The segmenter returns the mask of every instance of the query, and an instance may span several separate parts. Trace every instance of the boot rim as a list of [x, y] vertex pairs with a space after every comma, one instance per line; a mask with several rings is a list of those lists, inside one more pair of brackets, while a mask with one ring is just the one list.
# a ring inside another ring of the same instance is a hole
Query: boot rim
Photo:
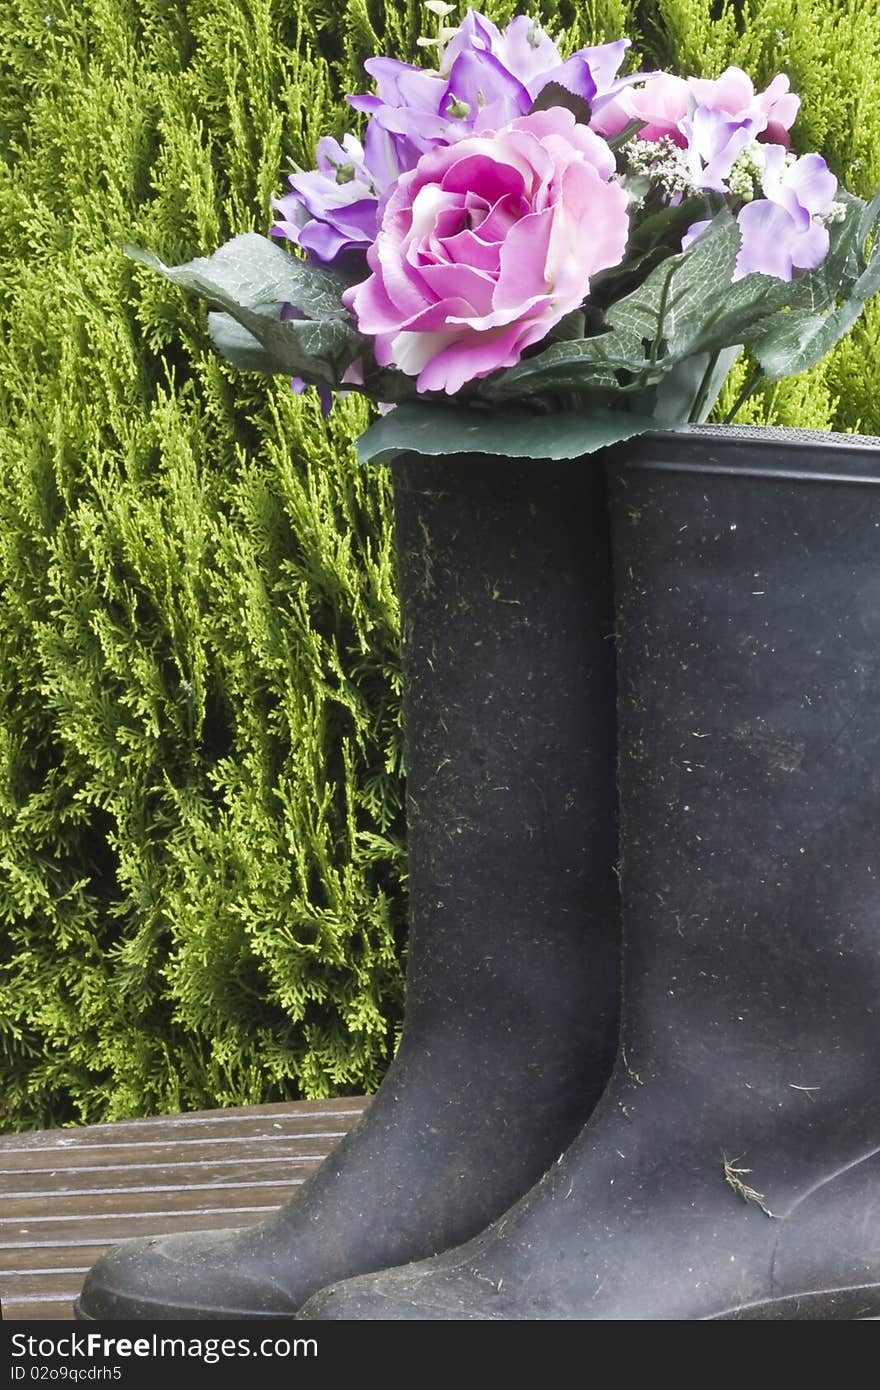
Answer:
[[[761, 426], [729, 426], [711, 424], [686, 426], [673, 430], [647, 433], [609, 451], [610, 466], [622, 472], [629, 470], [738, 477], [791, 482], [846, 484], [880, 486], [880, 438]], [[842, 452], [848, 453], [846, 470], [836, 467]], [[694, 457], [698, 448], [705, 450], [703, 457]]]

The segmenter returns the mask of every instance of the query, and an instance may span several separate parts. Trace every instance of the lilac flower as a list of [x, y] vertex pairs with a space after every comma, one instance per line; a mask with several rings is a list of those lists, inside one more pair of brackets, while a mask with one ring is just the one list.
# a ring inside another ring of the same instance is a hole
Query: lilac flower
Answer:
[[[745, 202], [736, 219], [742, 235], [732, 280], [737, 281], [752, 273], [760, 273], [790, 282], [794, 269], [816, 269], [829, 253], [829, 237], [826, 222], [835, 219], [837, 182], [821, 155], [812, 153], [795, 160], [782, 145], [754, 146], [749, 154], [760, 163], [762, 198]], [[707, 221], [693, 223], [682, 240], [683, 251], [711, 224]]]
[[731, 116], [721, 108], [696, 106], [690, 115], [679, 124], [686, 141], [687, 160], [694, 188], [725, 193], [729, 191], [727, 181], [737, 160], [744, 150], [755, 141], [766, 121], [763, 113], [753, 110]]
[[829, 253], [829, 235], [824, 219], [833, 215], [837, 181], [820, 154], [809, 154], [793, 160], [782, 146], [768, 145], [763, 148], [763, 169], [762, 188], [765, 198], [747, 202], [736, 218], [743, 236], [733, 278], [738, 280], [751, 273], [762, 273], [790, 282], [793, 268], [815, 269]]
[[591, 119], [591, 126], [604, 138], [613, 138], [635, 119], [643, 124], [638, 136], [640, 140], [651, 142], [666, 138], [682, 148], [687, 144], [679, 125], [688, 113], [689, 91], [686, 80], [672, 74], [658, 72], [651, 75], [652, 80], [623, 88], [600, 106]]
[[800, 98], [789, 92], [789, 78], [783, 74], [777, 75], [763, 93], [756, 93], [751, 79], [739, 68], [730, 66], [716, 79], [683, 78], [664, 72], [648, 74], [644, 85], [625, 84], [599, 107], [591, 123], [606, 139], [615, 136], [634, 118], [644, 122], [639, 138], [650, 141], [666, 136], [682, 147], [688, 144], [687, 119], [697, 108], [718, 113], [735, 123], [749, 120], [756, 124], [758, 140], [789, 146], [788, 131], [798, 113]]
[[270, 229], [272, 235], [284, 237], [303, 248], [313, 260], [332, 262], [352, 251], [364, 251], [376, 239], [378, 198], [395, 183], [401, 172], [413, 166], [419, 155], [404, 139], [390, 134], [375, 123], [369, 122], [363, 146], [352, 134], [345, 135], [341, 143], [328, 136], [318, 142], [316, 171], [291, 174], [288, 180], [294, 192], [272, 200], [279, 217]]
[[788, 143], [787, 132], [799, 109], [799, 98], [788, 92], [789, 82], [785, 74], [778, 75], [764, 93], [756, 94], [751, 79], [739, 68], [730, 66], [717, 79], [707, 80], [691, 77], [687, 83], [689, 94], [688, 114], [680, 121], [679, 128], [685, 138], [694, 188], [730, 193], [728, 180], [740, 155], [756, 142], [767, 142], [770, 129], [781, 134], [786, 148]]
[[527, 87], [542, 74], [560, 65], [561, 57], [556, 46], [550, 37], [526, 16], [516, 16], [501, 35], [496, 29], [491, 46], [492, 50], [508, 71], [512, 73]]

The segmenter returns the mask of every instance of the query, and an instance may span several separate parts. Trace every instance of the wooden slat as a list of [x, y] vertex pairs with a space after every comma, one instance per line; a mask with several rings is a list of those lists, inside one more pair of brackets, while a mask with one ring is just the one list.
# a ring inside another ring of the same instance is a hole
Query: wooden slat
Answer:
[[221, 1187], [285, 1182], [288, 1173], [300, 1176], [321, 1161], [324, 1155], [313, 1141], [304, 1146], [297, 1145], [292, 1151], [270, 1157], [239, 1155], [229, 1158], [215, 1157], [211, 1160], [149, 1163], [142, 1155], [137, 1163], [81, 1167], [69, 1166], [4, 1173], [0, 1168], [0, 1183], [7, 1197], [44, 1199], [49, 1184], [53, 1199], [62, 1199], [69, 1194], [106, 1195], [121, 1191], [175, 1190], [181, 1186], [200, 1189], [207, 1185]]
[[[302, 1137], [298, 1135], [267, 1136], [264, 1140], [250, 1138], [232, 1139], [227, 1144], [216, 1140], [206, 1144], [194, 1142], [183, 1144], [152, 1144], [146, 1166], [162, 1165], [170, 1170], [183, 1167], [200, 1167], [284, 1163], [296, 1158], [304, 1160], [323, 1156], [329, 1143], [343, 1136], [344, 1129], [329, 1133]], [[95, 1145], [57, 1154], [50, 1150], [4, 1153], [0, 1146], [0, 1192], [15, 1190], [15, 1180], [25, 1174], [39, 1179], [39, 1186], [44, 1187], [43, 1175], [55, 1175], [60, 1182], [64, 1175], [130, 1171], [144, 1165], [144, 1150], [142, 1146], [119, 1146]]]
[[51, 1293], [46, 1295], [26, 1296], [18, 1296], [14, 1294], [2, 1298], [3, 1320], [71, 1320], [73, 1316], [70, 1297], [66, 1293], [61, 1295]]
[[134, 1144], [204, 1142], [214, 1139], [224, 1143], [235, 1137], [274, 1137], [286, 1133], [305, 1135], [346, 1131], [363, 1110], [365, 1102], [361, 1099], [344, 1099], [325, 1102], [299, 1102], [283, 1107], [236, 1109], [100, 1124], [74, 1129], [30, 1132], [0, 1137], [0, 1157], [18, 1151], [48, 1150], [62, 1152], [71, 1148], [89, 1147], [99, 1144]]
[[0, 1137], [0, 1299], [4, 1319], [68, 1319], [86, 1271], [109, 1246], [131, 1238], [254, 1224], [289, 1198], [358, 1119], [366, 1103], [362, 1098], [204, 1112]]
[[[138, 1213], [83, 1216], [66, 1219], [51, 1218], [43, 1226], [37, 1224], [0, 1226], [0, 1267], [9, 1273], [26, 1262], [21, 1255], [7, 1258], [6, 1251], [24, 1251], [35, 1246], [64, 1248], [94, 1243], [99, 1237], [103, 1248], [134, 1236], [167, 1234], [228, 1226], [245, 1226], [260, 1220], [275, 1208], [254, 1203], [243, 1207], [207, 1205], [200, 1209], [192, 1207], [176, 1212], [147, 1210]], [[2, 1298], [4, 1276], [0, 1274], [0, 1298]]]

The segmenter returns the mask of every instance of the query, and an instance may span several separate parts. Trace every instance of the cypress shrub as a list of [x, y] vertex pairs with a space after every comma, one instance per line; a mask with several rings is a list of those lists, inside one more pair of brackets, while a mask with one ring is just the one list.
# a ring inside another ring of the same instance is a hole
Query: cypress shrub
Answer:
[[[400, 1020], [406, 912], [396, 601], [387, 477], [356, 466], [350, 443], [368, 422], [365, 405], [348, 397], [323, 422], [311, 393], [296, 399], [284, 383], [233, 371], [212, 353], [201, 308], [125, 258], [121, 244], [131, 240], [176, 263], [210, 251], [234, 233], [268, 228], [270, 199], [294, 163], [310, 166], [317, 137], [354, 124], [341, 94], [366, 88], [362, 60], [379, 51], [414, 59], [427, 16], [412, 0], [21, 0], [0, 16], [0, 246], [0, 1126], [17, 1128], [373, 1089], [390, 1057]], [[630, 66], [664, 64], [710, 76], [736, 61], [762, 82], [783, 68], [805, 100], [795, 131], [798, 147], [823, 149], [843, 183], [864, 196], [880, 184], [880, 13], [874, 0], [643, 0], [546, 1], [529, 9], [569, 46], [630, 34]], [[880, 306], [876, 303], [824, 364], [749, 401], [746, 420], [879, 433]], [[501, 23], [524, 6], [493, 0], [484, 9]], [[746, 370], [734, 371], [718, 408], [730, 405]]]

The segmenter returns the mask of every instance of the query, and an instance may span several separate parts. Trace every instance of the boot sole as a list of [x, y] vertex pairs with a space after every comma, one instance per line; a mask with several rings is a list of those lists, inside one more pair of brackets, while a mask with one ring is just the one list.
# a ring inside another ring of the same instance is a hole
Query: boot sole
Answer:
[[[176, 1309], [173, 1316], [167, 1316], [162, 1308], [157, 1307], [156, 1311], [152, 1318], [140, 1316], [134, 1319], [127, 1318], [119, 1319], [125, 1321], [180, 1321], [269, 1320], [288, 1320], [295, 1315], [291, 1312], [273, 1311], [266, 1314], [251, 1310], [244, 1311], [231, 1309], [226, 1312], [214, 1312], [210, 1318], [205, 1318], [203, 1313], [194, 1308], [189, 1316], [182, 1310]], [[85, 1311], [80, 1300], [76, 1299], [73, 1304], [73, 1316], [75, 1321], [113, 1321], [118, 1320], [97, 1318]]]
[[[880, 1320], [880, 1285], [873, 1284], [844, 1289], [821, 1290], [743, 1305], [701, 1320]], [[78, 1321], [92, 1321], [97, 1320], [85, 1313], [78, 1298], [73, 1305], [74, 1319]]]
[[815, 1290], [781, 1298], [758, 1301], [713, 1315], [703, 1320], [880, 1320], [880, 1284], [846, 1288]]

